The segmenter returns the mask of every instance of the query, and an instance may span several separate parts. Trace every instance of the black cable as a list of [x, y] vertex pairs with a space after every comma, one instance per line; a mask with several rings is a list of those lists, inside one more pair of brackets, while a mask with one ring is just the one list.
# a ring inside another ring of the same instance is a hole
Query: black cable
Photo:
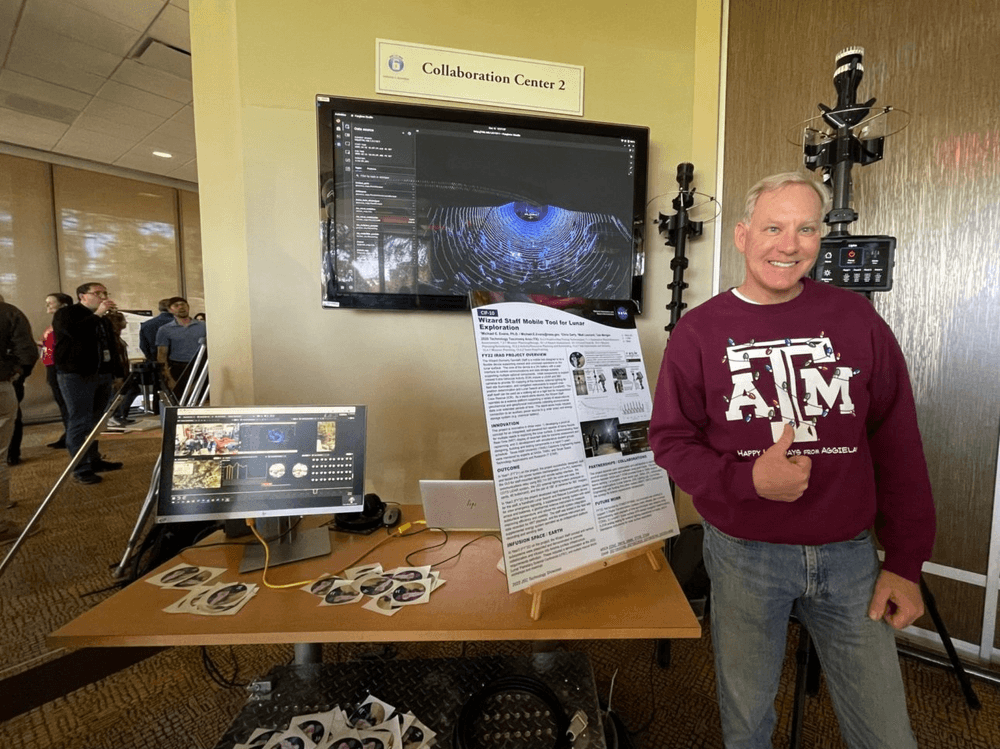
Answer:
[[431, 528], [426, 528], [410, 533], [402, 534], [390, 529], [386, 528], [386, 537], [367, 550], [365, 553], [351, 562], [351, 567], [355, 567], [379, 548], [388, 541], [394, 538], [406, 538], [426, 532]]
[[[456, 553], [451, 556], [433, 563], [429, 566], [433, 568], [452, 560], [460, 557], [465, 548], [478, 541], [484, 538], [493, 538], [500, 541], [500, 537], [492, 533], [488, 533], [479, 536], [464, 544]], [[414, 566], [409, 560], [410, 556], [424, 551], [428, 551], [446, 545], [448, 538], [447, 531], [440, 529], [445, 535], [445, 539], [442, 543], [416, 550], [407, 555], [404, 561], [410, 566]]]
[[630, 737], [630, 733], [619, 715], [614, 710], [610, 710], [605, 713], [605, 719], [604, 724], [607, 749], [633, 749], [635, 745]]
[[[118, 589], [130, 584], [131, 580], [125, 580], [123, 579], [103, 588], [91, 591], [86, 591], [80, 594], [83, 597], [87, 597]], [[112, 569], [118, 565], [113, 564], [108, 566]]]
[[221, 671], [209, 654], [206, 646], [201, 646], [201, 658], [203, 666], [211, 679], [218, 685], [224, 688], [246, 688], [248, 683], [237, 682], [239, 674], [239, 665], [232, 647], [230, 645], [230, 654], [233, 665], [233, 673], [232, 677], [226, 677]]
[[556, 724], [554, 749], [571, 749], [572, 741], [567, 733], [571, 722], [562, 704], [554, 692], [543, 682], [533, 676], [508, 676], [495, 680], [471, 696], [464, 704], [455, 725], [453, 742], [456, 749], [471, 749], [482, 746], [473, 735], [473, 725], [476, 719], [484, 714], [484, 708], [488, 700], [498, 695], [510, 692], [522, 692], [532, 695], [546, 704]]
[[[443, 529], [436, 529], [441, 531], [444, 535], [444, 540], [437, 544], [415, 550], [404, 557], [405, 564], [409, 566], [416, 566], [410, 561], [410, 557], [416, 554], [440, 548], [447, 544], [449, 537], [448, 532]], [[417, 532], [421, 533], [433, 529], [429, 528], [425, 528]], [[416, 535], [415, 533], [407, 535]]]

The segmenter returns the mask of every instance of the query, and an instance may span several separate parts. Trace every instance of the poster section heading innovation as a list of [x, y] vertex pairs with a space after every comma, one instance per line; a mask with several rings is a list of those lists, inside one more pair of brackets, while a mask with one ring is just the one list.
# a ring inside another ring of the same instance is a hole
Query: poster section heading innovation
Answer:
[[678, 525], [666, 473], [654, 462], [647, 438], [652, 404], [631, 303], [589, 300], [546, 299], [546, 305], [506, 300], [501, 295], [473, 293], [472, 307], [509, 588], [512, 593], [609, 557], [678, 534]]

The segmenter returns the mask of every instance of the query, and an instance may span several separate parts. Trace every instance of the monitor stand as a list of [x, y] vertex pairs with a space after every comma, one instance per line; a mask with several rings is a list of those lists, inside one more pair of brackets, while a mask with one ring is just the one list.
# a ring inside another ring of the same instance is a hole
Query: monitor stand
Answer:
[[[329, 530], [326, 526], [306, 530], [288, 529], [297, 518], [291, 517], [259, 518], [256, 523], [258, 534], [267, 539], [274, 538], [280, 535], [279, 539], [269, 543], [270, 556], [268, 568], [301, 560], [330, 554], [331, 550]], [[265, 556], [264, 547], [258, 541], [246, 546], [239, 572], [244, 573], [263, 569], [265, 565]]]

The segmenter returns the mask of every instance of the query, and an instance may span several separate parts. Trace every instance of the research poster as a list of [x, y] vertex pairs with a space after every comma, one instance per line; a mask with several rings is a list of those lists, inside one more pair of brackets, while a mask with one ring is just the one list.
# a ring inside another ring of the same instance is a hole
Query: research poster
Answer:
[[545, 304], [515, 300], [495, 294], [472, 293], [472, 311], [496, 489], [509, 591], [518, 591], [602, 559], [679, 533], [667, 475], [654, 461], [647, 437], [652, 401], [630, 302], [545, 298]]

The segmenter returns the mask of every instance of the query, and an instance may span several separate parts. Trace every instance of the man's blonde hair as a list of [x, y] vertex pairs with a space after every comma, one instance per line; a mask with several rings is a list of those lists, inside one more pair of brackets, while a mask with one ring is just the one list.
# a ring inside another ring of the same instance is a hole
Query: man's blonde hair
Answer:
[[796, 172], [785, 172], [766, 177], [754, 184], [747, 193], [745, 201], [745, 211], [742, 219], [742, 223], [749, 225], [757, 202], [761, 194], [775, 190], [791, 184], [803, 184], [809, 186], [819, 198], [821, 203], [821, 220], [829, 212], [832, 206], [832, 198], [827, 188], [809, 176]]

